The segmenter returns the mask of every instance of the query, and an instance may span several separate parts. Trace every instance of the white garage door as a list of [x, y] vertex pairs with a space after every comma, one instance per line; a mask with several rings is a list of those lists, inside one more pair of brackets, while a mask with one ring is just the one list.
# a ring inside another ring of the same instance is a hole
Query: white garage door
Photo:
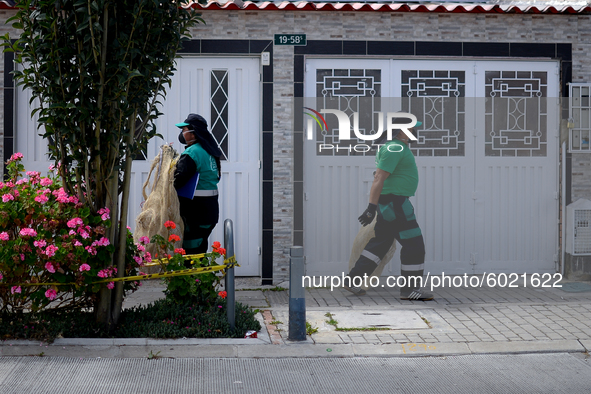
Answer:
[[[140, 205], [143, 199], [141, 189], [147, 177], [152, 159], [157, 155], [162, 144], [171, 142], [178, 152], [184, 150], [178, 140], [179, 129], [173, 125], [183, 121], [189, 113], [199, 113], [206, 119], [224, 154], [222, 165], [222, 180], [219, 185], [220, 195], [220, 222], [210, 237], [210, 242], [217, 240], [223, 243], [223, 221], [228, 218], [234, 220], [235, 254], [241, 266], [236, 269], [236, 275], [255, 276], [260, 274], [260, 237], [261, 233], [260, 206], [260, 101], [259, 58], [215, 58], [187, 57], [178, 60], [177, 71], [161, 108], [162, 115], [157, 121], [157, 129], [164, 139], [154, 138], [149, 144], [146, 152], [147, 160], [137, 160], [133, 162], [132, 171], [129, 220], [131, 228], [135, 227], [135, 218], [141, 210]], [[47, 143], [36, 133], [36, 118], [31, 120], [27, 94], [20, 89], [17, 93], [17, 128], [16, 149], [24, 154], [26, 168], [45, 172], [50, 163], [47, 159]]]
[[[426, 242], [426, 269], [432, 273], [535, 272], [552, 272], [557, 249], [558, 131], [557, 106], [545, 98], [558, 96], [557, 64], [552, 62], [400, 61], [396, 60], [308, 59], [306, 66], [306, 97], [317, 97], [307, 101], [307, 106], [318, 111], [328, 108], [345, 111], [354, 125], [353, 112], [359, 112], [360, 131], [370, 135], [379, 128], [378, 111], [399, 111], [412, 113], [425, 124], [418, 128], [418, 142], [412, 146], [417, 159], [420, 181], [416, 196], [412, 199]], [[329, 128], [322, 130], [314, 124], [315, 134], [304, 144], [305, 242], [308, 274], [332, 274], [346, 271], [351, 244], [359, 228], [356, 218], [366, 207], [374, 169], [375, 150], [364, 153], [347, 149], [351, 142], [339, 140], [336, 116], [324, 115]], [[396, 255], [386, 274], [399, 274], [399, 256]]]

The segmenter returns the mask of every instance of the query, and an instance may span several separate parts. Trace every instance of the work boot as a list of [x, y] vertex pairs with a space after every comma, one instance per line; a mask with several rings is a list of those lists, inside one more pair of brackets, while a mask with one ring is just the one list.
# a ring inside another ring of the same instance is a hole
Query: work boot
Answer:
[[425, 301], [433, 300], [434, 299], [434, 295], [422, 289], [419, 288], [412, 290], [409, 292], [405, 292], [401, 291], [400, 295], [400, 299], [402, 300]]

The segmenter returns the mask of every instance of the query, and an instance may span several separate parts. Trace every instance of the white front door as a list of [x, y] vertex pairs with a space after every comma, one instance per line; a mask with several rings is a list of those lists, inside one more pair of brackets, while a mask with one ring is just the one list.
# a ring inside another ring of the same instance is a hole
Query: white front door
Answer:
[[[261, 216], [260, 201], [260, 105], [259, 58], [216, 58], [187, 57], [178, 59], [176, 73], [159, 110], [164, 114], [156, 120], [157, 132], [164, 137], [150, 140], [146, 152], [147, 160], [134, 160], [132, 168], [129, 220], [131, 229], [135, 228], [135, 219], [141, 210], [142, 188], [149, 172], [151, 162], [158, 153], [162, 144], [171, 143], [179, 153], [184, 149], [178, 140], [179, 129], [173, 125], [183, 121], [189, 113], [199, 113], [206, 119], [224, 154], [222, 161], [222, 179], [219, 185], [220, 220], [209, 240], [223, 242], [223, 223], [225, 219], [232, 219], [234, 228], [235, 255], [240, 266], [236, 270], [236, 275], [249, 276], [260, 275]], [[47, 143], [35, 133], [36, 119], [31, 119], [27, 92], [17, 91], [17, 151], [24, 152], [25, 168], [46, 171], [50, 163], [47, 159]]]
[[[511, 89], [512, 94], [523, 94], [527, 91], [539, 98], [556, 96], [557, 76], [554, 72], [555, 62], [412, 61], [408, 60], [310, 59], [306, 65], [306, 94], [308, 107], [340, 109], [349, 115], [353, 124], [352, 112], [367, 112], [372, 113], [359, 128], [368, 135], [377, 129], [377, 111], [397, 111], [414, 113], [424, 124], [417, 128], [419, 141], [411, 146], [416, 157], [420, 180], [416, 196], [411, 199], [426, 242], [426, 270], [432, 273], [541, 272], [553, 270], [557, 236], [555, 227], [558, 206], [554, 194], [557, 189], [557, 108], [552, 107], [546, 115], [528, 122], [529, 130], [511, 123], [502, 127], [502, 133], [513, 132], [512, 144], [544, 140], [543, 147], [527, 156], [524, 149], [513, 158], [507, 150], [498, 157], [490, 154], [485, 133], [491, 133], [486, 123], [485, 76], [500, 70], [534, 69], [533, 80], [545, 72], [548, 88], [542, 94], [532, 90], [531, 82], [522, 82], [521, 93]], [[329, 130], [317, 131], [312, 140], [305, 139], [304, 149], [305, 233], [304, 237], [308, 274], [333, 274], [346, 271], [352, 242], [359, 228], [356, 217], [366, 208], [374, 168], [374, 152], [362, 153], [346, 150], [348, 143], [339, 142], [336, 117], [324, 114]], [[517, 116], [516, 110], [502, 112], [499, 100], [490, 109], [490, 120], [504, 117]], [[518, 188], [499, 188], [499, 177], [504, 172], [511, 172], [502, 178], [514, 185], [531, 173], [532, 178]], [[399, 253], [384, 273], [399, 274]], [[527, 231], [514, 238], [516, 227]], [[531, 109], [527, 116], [534, 116]], [[540, 178], [542, 172], [548, 176]]]

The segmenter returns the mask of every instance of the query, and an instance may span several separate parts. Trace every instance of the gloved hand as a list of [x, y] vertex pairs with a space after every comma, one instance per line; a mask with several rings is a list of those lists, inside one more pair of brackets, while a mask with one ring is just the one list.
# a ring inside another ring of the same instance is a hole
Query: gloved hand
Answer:
[[366, 226], [370, 224], [373, 220], [376, 214], [377, 205], [375, 204], [369, 203], [367, 208], [358, 219], [360, 223], [364, 226]]

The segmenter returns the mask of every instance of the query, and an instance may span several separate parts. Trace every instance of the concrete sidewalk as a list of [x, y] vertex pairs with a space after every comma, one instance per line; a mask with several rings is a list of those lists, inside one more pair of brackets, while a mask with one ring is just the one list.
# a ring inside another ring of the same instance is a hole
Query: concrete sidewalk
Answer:
[[[543, 353], [553, 352], [586, 353], [591, 347], [591, 284], [585, 283], [566, 284], [563, 288], [534, 288], [530, 287], [508, 288], [497, 287], [436, 289], [434, 302], [399, 301], [397, 290], [385, 287], [369, 290], [367, 295], [359, 297], [339, 289], [308, 289], [306, 298], [307, 320], [316, 331], [303, 342], [288, 341], [288, 291], [280, 287], [256, 286], [258, 279], [239, 278], [237, 285], [237, 300], [260, 310], [257, 315], [263, 326], [256, 339], [183, 339], [173, 340], [133, 339], [58, 339], [52, 344], [28, 341], [0, 341], [0, 356], [37, 355], [80, 357], [148, 357], [156, 354], [160, 357], [368, 357], [489, 354]], [[148, 303], [162, 297], [163, 285], [152, 280], [126, 299], [125, 307]]]

